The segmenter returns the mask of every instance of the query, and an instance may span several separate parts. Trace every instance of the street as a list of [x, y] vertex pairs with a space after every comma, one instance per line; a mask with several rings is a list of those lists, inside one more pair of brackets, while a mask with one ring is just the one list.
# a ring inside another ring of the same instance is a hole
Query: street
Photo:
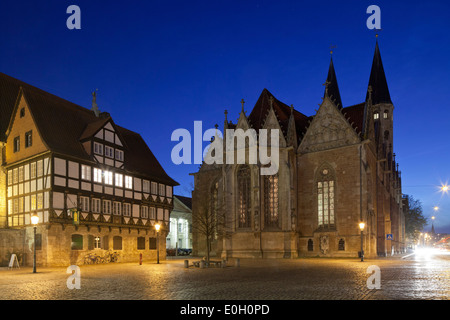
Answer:
[[[71, 274], [66, 273], [66, 268], [39, 268], [34, 275], [31, 268], [11, 269], [3, 268], [0, 272], [0, 299], [5, 300], [139, 300], [336, 300], [420, 300], [427, 299], [448, 300], [450, 296], [450, 254], [446, 252], [436, 252], [366, 260], [362, 262], [357, 259], [306, 258], [273, 260], [241, 259], [238, 267], [231, 258], [225, 268], [208, 268], [184, 267], [184, 258], [164, 260], [159, 264], [152, 262], [137, 263], [107, 264], [80, 266], [79, 289], [69, 289], [67, 283]], [[378, 266], [380, 271], [380, 289], [368, 289], [367, 281], [371, 274], [367, 272], [368, 266]], [[190, 265], [194, 261], [199, 259], [190, 258]]]

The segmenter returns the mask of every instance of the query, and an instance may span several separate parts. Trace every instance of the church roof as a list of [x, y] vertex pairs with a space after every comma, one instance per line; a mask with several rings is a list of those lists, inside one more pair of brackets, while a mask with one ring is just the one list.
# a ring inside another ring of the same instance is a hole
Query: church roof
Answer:
[[[94, 161], [90, 155], [86, 152], [80, 140], [85, 139], [94, 134], [98, 128], [112, 118], [101, 119], [95, 116], [94, 112], [71, 102], [6, 75], [0, 72], [0, 132], [4, 138], [18, 95], [22, 92], [43, 141], [52, 152], [89, 161]], [[179, 185], [176, 181], [169, 177], [139, 134], [119, 126], [115, 125], [119, 135], [125, 141], [124, 150], [125, 158], [124, 167], [126, 171], [143, 175], [153, 180], [171, 185]], [[4, 120], [3, 116], [9, 116], [8, 121]]]
[[[373, 61], [368, 86], [372, 86], [372, 91], [371, 96], [373, 105], [381, 103], [388, 103], [392, 104], [390, 95], [384, 70], [381, 58], [380, 49], [379, 51], [378, 40], [376, 43]], [[367, 91], [366, 102], [370, 94]]]
[[[277, 99], [265, 88], [262, 92], [253, 109], [248, 118], [249, 124], [253, 129], [258, 130], [262, 128], [270, 109], [270, 97], [273, 97], [273, 101], [272, 106], [277, 117], [283, 134], [286, 135], [288, 127], [290, 115], [291, 115], [291, 107]], [[293, 115], [298, 139], [301, 138], [307, 127], [309, 122], [312, 118], [305, 115], [293, 108]]]

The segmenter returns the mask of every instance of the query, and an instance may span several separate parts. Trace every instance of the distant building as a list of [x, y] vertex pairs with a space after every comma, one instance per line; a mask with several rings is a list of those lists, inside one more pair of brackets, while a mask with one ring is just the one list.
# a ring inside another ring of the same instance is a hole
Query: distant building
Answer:
[[[211, 247], [213, 255], [226, 257], [261, 257], [265, 258], [309, 256], [357, 257], [361, 250], [361, 234], [359, 223], [364, 221], [363, 248], [366, 257], [385, 256], [404, 251], [405, 247], [402, 201], [401, 175], [395, 157], [393, 139], [393, 114], [394, 108], [389, 91], [377, 42], [366, 92], [362, 93], [365, 100], [358, 104], [344, 107], [339, 90], [333, 60], [330, 63], [322, 102], [314, 115], [309, 116], [275, 98], [268, 90], [264, 89], [250, 112], [246, 113], [243, 105], [237, 123], [229, 122], [225, 111], [224, 132], [223, 141], [228, 141], [227, 129], [279, 130], [279, 169], [274, 176], [261, 175], [262, 162], [250, 163], [248, 156], [244, 164], [211, 164], [203, 163], [199, 171], [194, 173], [193, 210], [194, 221], [209, 210], [213, 217], [219, 217]], [[206, 237], [203, 233], [193, 232], [194, 255], [206, 255]], [[223, 150], [225, 160], [229, 146]], [[249, 150], [247, 143], [241, 150]]]
[[170, 231], [167, 236], [166, 241], [166, 245], [167, 249], [192, 249], [192, 198], [176, 195], [174, 195], [173, 200], [173, 209], [170, 215]]
[[[0, 73], [0, 136], [2, 151], [0, 182], [0, 226], [9, 232], [0, 232], [0, 238], [8, 235], [9, 243], [14, 243], [14, 248], [0, 247], [3, 261], [9, 249], [21, 254], [28, 265], [32, 262], [33, 232], [30, 217], [36, 213], [40, 218], [37, 228], [37, 265], [78, 265], [88, 262], [87, 255], [102, 257], [113, 251], [119, 255], [119, 261], [138, 261], [141, 253], [144, 260], [156, 259], [156, 240], [155, 223], [161, 224], [160, 258], [165, 258], [165, 236], [168, 230], [169, 214], [173, 207], [173, 187], [178, 183], [169, 177], [139, 134], [118, 125], [107, 112], [99, 112], [94, 96], [92, 111], [77, 105], [4, 74]], [[17, 230], [16, 242], [11, 240], [11, 230]]]

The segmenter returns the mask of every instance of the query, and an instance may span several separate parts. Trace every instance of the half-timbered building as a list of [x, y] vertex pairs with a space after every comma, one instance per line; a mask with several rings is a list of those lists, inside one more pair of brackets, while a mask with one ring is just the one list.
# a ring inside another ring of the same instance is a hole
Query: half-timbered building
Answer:
[[[142, 137], [137, 133], [117, 125], [109, 114], [98, 110], [95, 99], [91, 110], [75, 104], [6, 75], [0, 73], [0, 99], [2, 151], [2, 175], [0, 182], [4, 190], [4, 206], [0, 208], [2, 228], [17, 229], [23, 236], [23, 263], [30, 263], [34, 240], [30, 216], [34, 214], [40, 216], [37, 228], [37, 262], [41, 265], [64, 265], [79, 264], [109, 260], [104, 258], [114, 252], [119, 261], [134, 261], [155, 259], [159, 249], [161, 258], [165, 257], [165, 239], [168, 229], [170, 212], [173, 207], [173, 187], [177, 184], [164, 170]], [[159, 248], [157, 248], [155, 224], [161, 224]]]

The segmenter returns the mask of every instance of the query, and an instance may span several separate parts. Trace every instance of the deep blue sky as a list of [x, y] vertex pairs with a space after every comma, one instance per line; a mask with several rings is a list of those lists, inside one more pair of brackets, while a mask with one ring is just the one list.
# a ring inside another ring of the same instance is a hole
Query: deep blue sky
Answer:
[[[374, 32], [366, 28], [366, 8], [373, 3], [380, 6], [382, 31], [378, 39], [391, 95], [395, 107], [394, 147], [403, 177], [403, 192], [421, 200], [425, 216], [430, 217], [436, 204], [440, 207], [435, 222], [436, 232], [450, 232], [450, 196], [439, 193], [438, 185], [450, 181], [449, 123], [450, 115], [450, 26], [448, 1], [307, 1], [104, 1], [80, 0], [24, 1], [19, 0], [0, 2], [0, 71], [86, 107], [91, 108], [91, 91], [98, 89], [98, 103], [101, 110], [109, 112], [117, 124], [138, 132], [142, 135], [165, 169], [181, 185], [174, 190], [176, 194], [189, 195], [193, 179], [188, 173], [197, 171], [198, 165], [172, 165], [170, 153], [176, 143], [169, 139], [176, 128], [186, 128], [192, 132], [194, 120], [203, 120], [204, 130], [223, 123], [223, 111], [228, 108], [230, 120], [237, 120], [242, 97], [247, 101], [246, 109], [249, 113], [264, 87], [282, 101], [307, 115], [313, 115], [321, 101], [330, 58], [329, 47], [335, 44], [333, 59], [344, 106], [360, 103], [365, 98], [375, 43]], [[66, 8], [73, 3], [81, 8], [81, 30], [68, 30]]]

